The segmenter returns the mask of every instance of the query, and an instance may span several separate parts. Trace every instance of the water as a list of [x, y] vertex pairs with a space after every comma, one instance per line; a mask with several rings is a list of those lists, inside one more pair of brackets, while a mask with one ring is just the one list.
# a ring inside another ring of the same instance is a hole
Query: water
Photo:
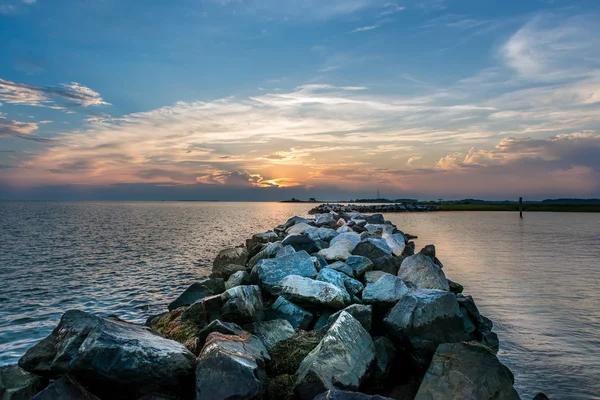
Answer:
[[[23, 352], [50, 332], [64, 311], [76, 308], [104, 315], [115, 314], [130, 321], [143, 322], [148, 315], [163, 311], [168, 303], [198, 277], [208, 274], [213, 258], [221, 248], [239, 244], [254, 233], [267, 230], [293, 216], [305, 214], [310, 206], [305, 204], [251, 203], [113, 203], [0, 202], [0, 365], [14, 363]], [[554, 399], [599, 399], [600, 386], [597, 378], [600, 374], [600, 261], [600, 214], [528, 213], [522, 222], [515, 213], [458, 212], [385, 215], [405, 231], [418, 235], [417, 247], [434, 242], [448, 277], [464, 285], [466, 293], [473, 295], [481, 312], [493, 320], [501, 341], [500, 359], [515, 373], [517, 388], [523, 399], [531, 399], [537, 391], [544, 391]]]

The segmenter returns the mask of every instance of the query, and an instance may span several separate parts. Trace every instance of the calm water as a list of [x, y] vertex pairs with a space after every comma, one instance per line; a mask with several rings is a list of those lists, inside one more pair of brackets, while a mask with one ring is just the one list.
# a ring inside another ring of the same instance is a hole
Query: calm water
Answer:
[[[266, 230], [294, 215], [303, 215], [310, 207], [306, 204], [250, 203], [106, 203], [0, 202], [0, 365], [15, 362], [24, 351], [51, 331], [64, 311], [75, 308], [106, 315], [114, 313], [125, 319], [141, 322], [150, 314], [159, 312], [196, 278], [208, 273], [214, 256], [223, 247], [240, 244], [253, 233]], [[600, 214], [530, 213], [521, 222], [515, 213], [449, 213], [391, 214], [386, 216], [406, 232], [418, 235], [417, 246], [435, 243], [448, 276], [464, 285], [467, 293], [473, 295], [481, 311], [493, 320], [501, 341], [500, 358], [515, 372], [517, 388], [524, 399], [530, 399], [541, 389], [553, 399], [599, 399], [600, 390]]]

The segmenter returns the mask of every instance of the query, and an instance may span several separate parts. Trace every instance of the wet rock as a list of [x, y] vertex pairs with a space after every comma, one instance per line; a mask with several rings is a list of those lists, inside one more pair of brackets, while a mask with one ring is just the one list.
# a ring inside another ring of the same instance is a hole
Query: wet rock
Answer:
[[351, 295], [347, 292], [345, 284], [345, 278], [349, 278], [344, 274], [329, 268], [323, 268], [319, 273], [315, 280], [324, 282], [329, 283], [337, 287], [341, 291], [345, 298], [345, 303], [349, 304], [351, 300]]
[[248, 333], [241, 335], [225, 335], [214, 332], [209, 335], [204, 348], [197, 361], [196, 374], [196, 400], [208, 399], [212, 400], [243, 399], [262, 399], [266, 382], [265, 361], [265, 349], [258, 348], [250, 341]]
[[434, 261], [436, 257], [436, 250], [434, 245], [432, 244], [428, 245], [427, 245], [420, 250], [419, 253], [420, 254], [430, 257], [431, 260]]
[[333, 263], [326, 266], [326, 268], [329, 268], [343, 273], [350, 277], [354, 277], [354, 273], [353, 269], [344, 262], [342, 261], [337, 261]]
[[231, 275], [225, 284], [225, 289], [227, 290], [237, 286], [248, 285], [250, 285], [251, 281], [250, 276], [245, 270], [243, 271], [238, 271]]
[[49, 336], [27, 351], [19, 361], [20, 367], [32, 373], [54, 379], [69, 373], [87, 385], [102, 388], [109, 387], [122, 393], [155, 391], [178, 392], [192, 385], [195, 356], [182, 345], [174, 341], [165, 339], [146, 327], [98, 317], [79, 311], [68, 311], [63, 316], [58, 326]]
[[294, 329], [301, 329], [306, 330], [312, 321], [314, 315], [301, 307], [293, 303], [282, 297], [278, 297], [271, 307], [271, 308], [266, 311], [266, 317], [268, 320], [281, 318], [287, 320], [291, 324]]
[[32, 374], [24, 370], [17, 365], [9, 365], [0, 367], [0, 399], [5, 400], [29, 400], [48, 385], [48, 379]]
[[342, 276], [346, 290], [351, 296], [356, 297], [363, 291], [364, 287], [364, 285], [359, 281], [348, 276], [344, 274]]
[[168, 310], [171, 311], [183, 306], [190, 305], [203, 298], [222, 293], [225, 289], [224, 279], [219, 278], [206, 278], [193, 284], [189, 287], [175, 300], [168, 305]]
[[277, 233], [268, 231], [270, 232], [258, 233], [253, 235], [251, 239], [246, 240], [246, 247], [250, 253], [259, 245], [268, 244], [266, 243], [275, 242], [279, 240]]
[[383, 271], [393, 275], [397, 275], [399, 268], [399, 264], [397, 259], [393, 256], [384, 256], [373, 260], [373, 270]]
[[371, 215], [365, 215], [364, 218], [367, 223], [372, 224], [384, 224], [385, 222], [385, 220], [382, 214], [373, 214]]
[[289, 219], [288, 219], [284, 225], [284, 229], [286, 230], [295, 225], [300, 223], [309, 224], [314, 224], [314, 221], [306, 218], [295, 216]]
[[363, 327], [366, 331], [370, 331], [372, 326], [372, 307], [369, 305], [352, 304], [344, 309], [337, 312], [332, 315], [328, 318], [327, 326], [333, 325], [342, 312], [346, 312], [353, 316]]
[[36, 400], [101, 400], [91, 393], [71, 375], [67, 374], [62, 377], [51, 384], [45, 389], [29, 399]]
[[357, 244], [361, 241], [360, 235], [356, 232], [350, 231], [351, 232], [341, 233], [331, 240], [330, 245], [334, 245], [337, 241], [342, 240], [348, 240], [351, 244], [350, 252], [351, 251], [352, 251]]
[[233, 322], [242, 325], [254, 322], [264, 320], [264, 313], [262, 299], [259, 286], [238, 286], [227, 290], [220, 296], [223, 302], [223, 306], [220, 313], [222, 321]]
[[307, 253], [311, 253], [318, 252], [322, 247], [315, 241], [309, 236], [305, 234], [289, 234], [282, 242], [283, 245], [289, 245], [293, 247], [297, 251], [306, 251]]
[[318, 214], [316, 217], [315, 221], [315, 225], [319, 227], [324, 226], [335, 226], [336, 224], [336, 218], [335, 214], [331, 213], [327, 213], [323, 214]]
[[499, 351], [500, 343], [499, 344], [499, 339], [496, 333], [491, 331], [484, 331], [482, 332], [481, 333], [481, 343], [486, 346], [495, 354]]
[[269, 291], [286, 276], [295, 275], [311, 278], [316, 277], [317, 271], [311, 258], [305, 251], [299, 251], [291, 255], [279, 258], [262, 260], [257, 264], [256, 269], [258, 278], [262, 287]]
[[493, 321], [492, 321], [488, 318], [482, 315], [481, 316], [481, 321], [479, 327], [480, 330], [486, 330], [491, 331], [493, 328]]
[[248, 256], [248, 252], [245, 248], [241, 247], [236, 247], [232, 248], [227, 248], [220, 251], [217, 256], [213, 262], [213, 272], [217, 272], [224, 266], [230, 264], [242, 265], [246, 265], [247, 260]]
[[409, 283], [418, 289], [436, 289], [448, 291], [449, 287], [448, 281], [442, 269], [435, 265], [429, 257], [421, 254], [416, 254], [416, 255], [405, 258], [399, 270], [398, 275], [405, 283]]
[[220, 267], [217, 271], [213, 270], [214, 271], [210, 274], [211, 278], [221, 278], [226, 281], [233, 273], [240, 271], [245, 271], [246, 267], [242, 265], [232, 264], [228, 264]]
[[339, 309], [343, 308], [347, 305], [348, 293], [332, 284], [296, 275], [291, 275], [282, 279], [278, 284], [273, 287], [272, 292], [277, 295], [281, 296], [301, 306], [309, 308], [322, 307], [333, 309]]
[[315, 268], [319, 271], [323, 268], [328, 267], [328, 263], [326, 259], [325, 261], [325, 258], [318, 254], [314, 254], [314, 255], [310, 257], [313, 257], [313, 262], [315, 266]]
[[534, 396], [533, 400], [550, 400], [544, 393], [540, 392]]
[[275, 320], [256, 322], [247, 326], [248, 331], [258, 337], [269, 351], [273, 348], [280, 342], [295, 336], [295, 331], [290, 322], [284, 319], [277, 319]]
[[384, 319], [384, 324], [391, 335], [399, 342], [411, 349], [414, 359], [419, 367], [423, 367], [428, 364], [434, 351], [440, 343], [451, 343], [470, 339], [469, 333], [465, 332], [456, 297], [453, 293], [439, 290], [426, 289], [411, 291], [403, 296], [396, 304]]
[[403, 255], [405, 247], [406, 247], [404, 234], [400, 233], [395, 233], [383, 232], [382, 237], [386, 242], [392, 252], [393, 256], [399, 256]]
[[388, 255], [393, 255], [391, 250], [384, 239], [380, 238], [372, 237], [368, 237], [363, 240], [356, 246], [352, 252], [353, 255], [357, 255], [366, 257], [372, 260]]
[[295, 391], [300, 400], [312, 400], [319, 394], [328, 390], [343, 389], [357, 390], [366, 377], [375, 358], [375, 348], [369, 334], [356, 319], [346, 312], [342, 312], [318, 346], [306, 356], [299, 366]]
[[401, 279], [391, 274], [386, 274], [376, 281], [377, 282], [367, 284], [362, 294], [362, 299], [365, 303], [383, 307], [391, 307], [397, 303], [403, 296], [410, 291]]
[[267, 362], [267, 370], [270, 376], [284, 375], [295, 375], [301, 363], [307, 356], [307, 355], [317, 347], [325, 335], [327, 331], [326, 329], [316, 329], [311, 331], [298, 330], [295, 336], [286, 340], [280, 342], [270, 351], [271, 361]]
[[462, 293], [464, 289], [462, 285], [458, 283], [454, 282], [449, 279], [447, 279], [450, 291], [456, 294], [458, 294]]
[[351, 256], [352, 244], [349, 240], [345, 239], [341, 239], [332, 244], [327, 248], [320, 250], [318, 254], [320, 255], [328, 261], [333, 261], [331, 262], [340, 261], [345, 261]]
[[380, 279], [382, 276], [386, 275], [390, 275], [389, 273], [382, 271], [367, 271], [364, 276], [364, 279], [366, 284], [373, 283]]
[[380, 336], [372, 339], [376, 350], [375, 364], [373, 374], [373, 381], [376, 387], [383, 387], [386, 380], [394, 363], [396, 350], [392, 341], [386, 337]]
[[293, 235], [304, 234], [312, 230], [318, 229], [314, 226], [314, 222], [313, 224], [303, 223], [299, 223], [295, 225], [286, 230], [287, 235]]
[[239, 335], [243, 334], [244, 330], [238, 325], [234, 323], [230, 322], [224, 322], [218, 319], [213, 321], [202, 329], [199, 334], [198, 337], [203, 347], [207, 338], [210, 333], [217, 332], [226, 335]]
[[345, 261], [348, 266], [354, 271], [354, 277], [359, 279], [368, 271], [372, 270], [374, 265], [372, 261], [368, 258], [363, 256], [357, 255], [353, 255]]
[[277, 253], [275, 257], [277, 258], [281, 258], [292, 254], [296, 252], [294, 248], [290, 245], [286, 245]]
[[248, 268], [252, 268], [261, 260], [275, 257], [284, 247], [283, 242], [275, 241], [277, 242], [268, 243], [264, 248], [251, 258], [248, 262]]
[[371, 395], [358, 392], [337, 390], [329, 390], [329, 391], [322, 393], [313, 399], [316, 400], [393, 400], [390, 398], [377, 395]]
[[328, 243], [338, 236], [338, 233], [334, 229], [326, 228], [321, 227], [316, 229], [308, 230], [305, 234], [309, 236], [316, 243], [321, 242]]
[[444, 343], [438, 347], [417, 394], [415, 400], [477, 399], [484, 400], [516, 400], [520, 398], [513, 386], [513, 377], [507, 367], [500, 363], [496, 356], [485, 347], [475, 342], [468, 342], [464, 343]]

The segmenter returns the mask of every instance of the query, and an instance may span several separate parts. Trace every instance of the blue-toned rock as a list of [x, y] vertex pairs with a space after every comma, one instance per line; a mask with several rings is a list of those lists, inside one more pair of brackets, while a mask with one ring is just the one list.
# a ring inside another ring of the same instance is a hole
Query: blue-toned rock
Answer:
[[200, 281], [193, 284], [188, 288], [172, 302], [168, 306], [168, 310], [171, 311], [183, 306], [190, 305], [206, 297], [222, 293], [225, 289], [225, 284], [223, 279], [219, 278], [205, 278]]
[[398, 276], [406, 283], [409, 284], [418, 289], [436, 289], [448, 291], [449, 289], [449, 283], [442, 269], [433, 262], [430, 257], [422, 254], [415, 254], [404, 259], [398, 272]]
[[377, 282], [367, 284], [362, 293], [362, 299], [364, 303], [385, 307], [391, 307], [397, 303], [402, 297], [409, 292], [409, 290], [404, 282], [399, 278], [390, 274], [386, 274], [376, 281]]
[[301, 307], [282, 297], [278, 297], [271, 307], [266, 312], [266, 319], [272, 320], [273, 319], [285, 319], [291, 324], [294, 329], [299, 329], [306, 330], [313, 320], [313, 314]]
[[327, 267], [325, 268], [330, 268], [337, 271], [341, 272], [349, 276], [350, 277], [354, 277], [354, 273], [353, 269], [344, 262], [342, 261], [337, 261], [333, 263], [325, 266]]
[[315, 280], [296, 275], [291, 275], [284, 278], [272, 288], [272, 293], [280, 296], [301, 306], [311, 309], [325, 308], [336, 309], [341, 309], [348, 305], [348, 293], [344, 290], [330, 283]]
[[319, 273], [316, 278], [317, 281], [327, 282], [336, 286], [341, 290], [345, 297], [345, 303], [349, 304], [351, 300], [351, 296], [347, 291], [345, 284], [346, 275], [342, 273], [329, 268], [323, 268]]
[[368, 305], [353, 304], [345, 308], [330, 316], [327, 323], [329, 325], [333, 325], [342, 312], [346, 312], [353, 316], [356, 320], [360, 322], [363, 327], [366, 331], [370, 331], [372, 326], [372, 307]]
[[317, 252], [327, 245], [325, 244], [323, 245], [312, 239], [309, 235], [305, 234], [291, 234], [286, 236], [282, 243], [284, 246], [289, 245], [293, 247], [297, 251], [305, 251], [308, 253], [312, 253]]
[[286, 276], [294, 275], [312, 278], [316, 277], [317, 271], [311, 258], [306, 251], [300, 251], [284, 257], [271, 259], [262, 259], [256, 266], [256, 273], [261, 286], [266, 290], [269, 291]]
[[371, 395], [358, 392], [338, 390], [331, 390], [321, 394], [314, 398], [314, 400], [394, 400], [390, 398], [377, 395]]
[[335, 244], [338, 240], [349, 240], [352, 245], [350, 250], [353, 250], [356, 246], [361, 240], [361, 238], [359, 234], [355, 232], [351, 231], [349, 232], [341, 233], [331, 240], [331, 245]]
[[269, 351], [277, 345], [281, 341], [289, 339], [295, 335], [295, 330], [291, 324], [286, 319], [274, 319], [276, 320], [262, 321], [253, 323], [247, 326], [248, 331], [258, 337]]
[[392, 252], [385, 240], [381, 238], [373, 237], [368, 236], [355, 246], [352, 252], [353, 255], [357, 255], [366, 257], [372, 260], [388, 255], [392, 255]]
[[264, 320], [264, 312], [260, 288], [254, 285], [252, 286], [238, 286], [227, 290], [220, 296], [223, 304], [220, 314], [223, 321], [236, 323], [242, 325], [254, 322]]
[[368, 258], [363, 256], [357, 255], [352, 255], [345, 261], [347, 265], [351, 267], [354, 272], [354, 278], [360, 278], [368, 271], [372, 270], [374, 265], [372, 261]]

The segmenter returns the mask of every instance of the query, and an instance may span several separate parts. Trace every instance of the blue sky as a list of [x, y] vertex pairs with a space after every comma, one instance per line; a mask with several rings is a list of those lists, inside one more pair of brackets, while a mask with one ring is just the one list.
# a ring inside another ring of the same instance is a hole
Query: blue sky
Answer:
[[504, 1], [416, 0], [303, 0], [98, 1], [0, 0], [0, 104], [0, 198], [239, 199], [275, 200], [290, 196], [331, 198], [368, 196], [378, 189], [389, 196], [430, 198], [583, 197], [600, 196], [600, 2], [555, 0]]

